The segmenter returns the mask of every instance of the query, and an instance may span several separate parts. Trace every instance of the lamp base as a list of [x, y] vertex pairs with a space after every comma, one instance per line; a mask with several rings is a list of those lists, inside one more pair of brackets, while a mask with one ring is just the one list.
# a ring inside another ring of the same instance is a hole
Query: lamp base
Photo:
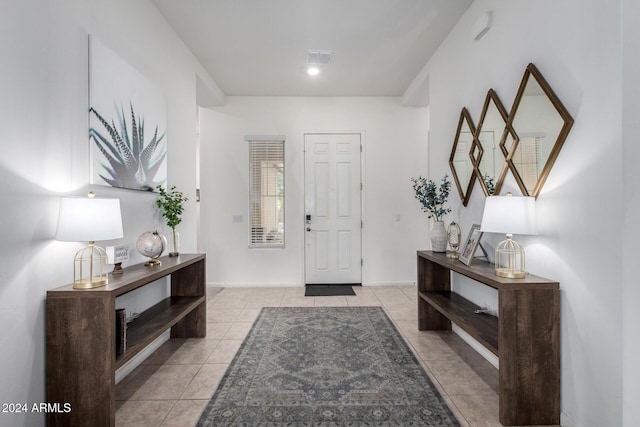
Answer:
[[520, 279], [525, 277], [526, 276], [526, 272], [525, 271], [509, 269], [510, 268], [496, 268], [495, 271], [496, 275], [502, 277], [507, 278]]
[[74, 289], [89, 289], [96, 288], [104, 286], [108, 284], [108, 280], [102, 276], [100, 277], [95, 277], [79, 280], [74, 281], [73, 286]]
[[90, 241], [88, 246], [79, 250], [74, 259], [74, 276], [73, 289], [90, 289], [108, 285], [107, 258], [107, 253], [100, 247], [95, 245], [95, 241]]
[[512, 240], [512, 235], [507, 233], [507, 240], [501, 242], [496, 246], [495, 269], [496, 276], [515, 279], [520, 279], [524, 278], [526, 274], [525, 267], [525, 256], [524, 247], [520, 244]]

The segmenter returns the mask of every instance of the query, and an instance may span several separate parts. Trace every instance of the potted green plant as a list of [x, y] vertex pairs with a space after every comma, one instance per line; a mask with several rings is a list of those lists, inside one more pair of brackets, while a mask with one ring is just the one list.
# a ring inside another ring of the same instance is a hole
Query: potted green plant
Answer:
[[184, 210], [184, 202], [188, 201], [188, 198], [181, 192], [176, 190], [176, 186], [172, 186], [168, 191], [158, 184], [157, 189], [160, 195], [156, 201], [156, 205], [161, 211], [162, 216], [166, 219], [166, 224], [172, 229], [172, 245], [173, 251], [169, 253], [169, 256], [178, 256], [178, 236], [175, 228], [183, 221], [181, 216]]
[[419, 202], [423, 211], [428, 213], [428, 218], [434, 218], [434, 227], [430, 235], [432, 250], [435, 252], [446, 252], [447, 240], [447, 233], [444, 227], [443, 217], [452, 210], [445, 206], [450, 192], [451, 183], [446, 173], [439, 187], [434, 181], [421, 177], [411, 179], [415, 193], [415, 197]]

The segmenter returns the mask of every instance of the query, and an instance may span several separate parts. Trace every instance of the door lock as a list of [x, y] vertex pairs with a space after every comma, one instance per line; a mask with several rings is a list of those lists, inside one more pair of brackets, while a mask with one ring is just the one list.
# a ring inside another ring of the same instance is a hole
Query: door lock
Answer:
[[305, 223], [307, 224], [311, 224], [311, 215], [307, 214], [305, 217]]

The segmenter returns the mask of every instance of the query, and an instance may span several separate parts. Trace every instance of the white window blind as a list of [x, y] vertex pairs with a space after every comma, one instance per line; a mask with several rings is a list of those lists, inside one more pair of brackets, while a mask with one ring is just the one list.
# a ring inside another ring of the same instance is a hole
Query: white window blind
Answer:
[[518, 146], [512, 158], [512, 161], [519, 173], [520, 177], [526, 188], [530, 191], [534, 188], [539, 177], [539, 171], [541, 167], [540, 162], [540, 138], [536, 136], [530, 137], [521, 137], [519, 141]]
[[284, 140], [249, 140], [249, 197], [249, 246], [254, 248], [269, 247], [283, 248], [284, 244], [285, 227], [284, 220], [284, 202], [285, 198], [284, 177]]

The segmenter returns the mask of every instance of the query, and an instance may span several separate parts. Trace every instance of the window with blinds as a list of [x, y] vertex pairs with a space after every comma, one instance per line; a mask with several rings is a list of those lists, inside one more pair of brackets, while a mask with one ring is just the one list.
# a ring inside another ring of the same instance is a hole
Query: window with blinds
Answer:
[[512, 162], [516, 168], [525, 187], [531, 191], [535, 186], [539, 177], [540, 163], [540, 137], [522, 137], [520, 140], [512, 158]]
[[285, 198], [284, 177], [284, 140], [249, 140], [249, 209], [249, 246], [253, 248], [262, 248], [266, 247], [283, 248], [285, 231], [284, 216], [284, 202]]

